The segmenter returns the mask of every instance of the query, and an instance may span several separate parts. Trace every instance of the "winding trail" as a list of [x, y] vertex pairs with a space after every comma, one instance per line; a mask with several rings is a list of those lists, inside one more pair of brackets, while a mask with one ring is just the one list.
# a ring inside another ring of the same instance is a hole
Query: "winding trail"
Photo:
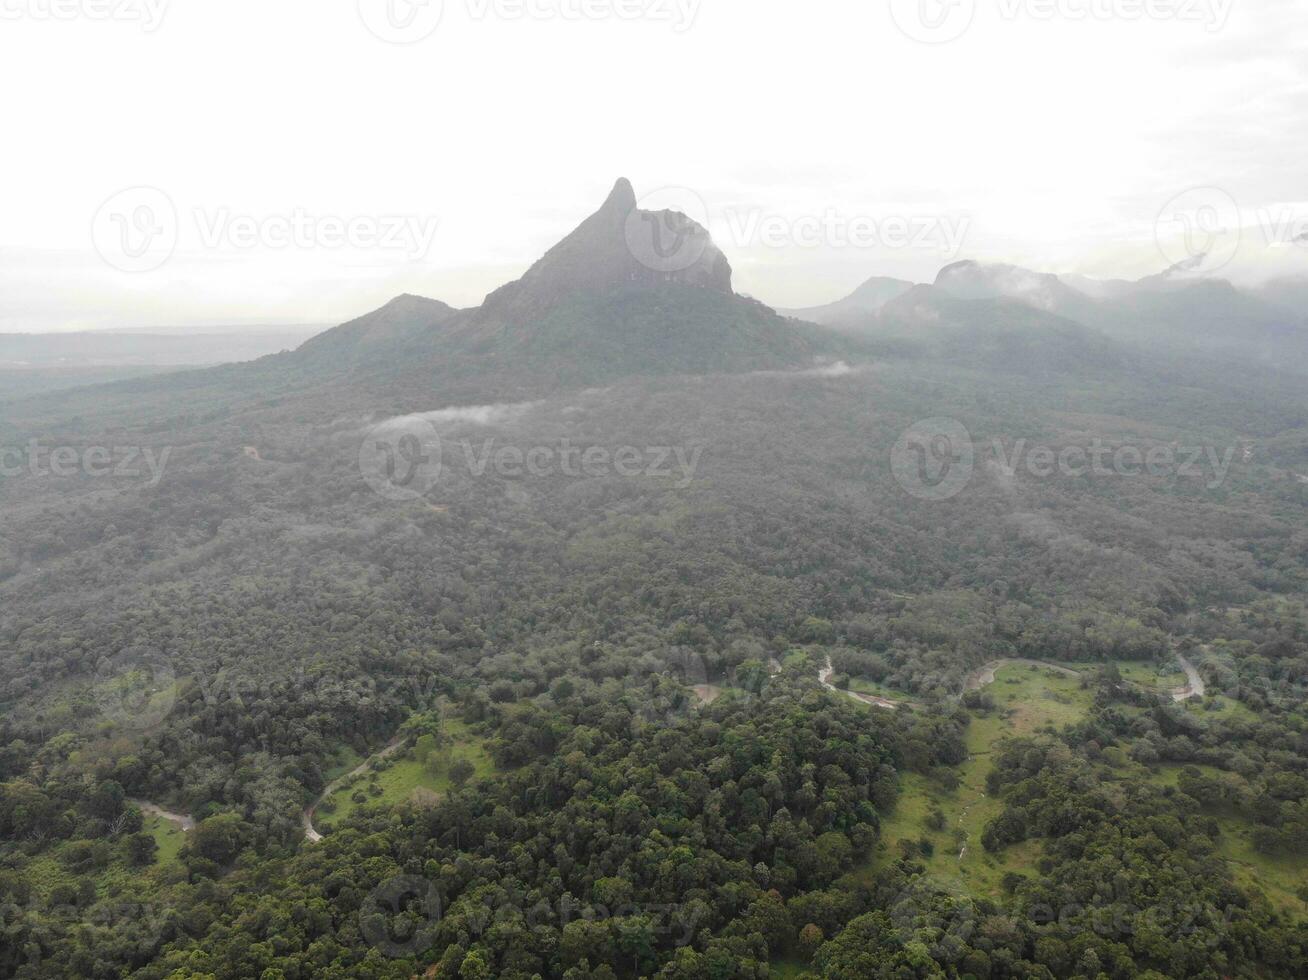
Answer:
[[1185, 656], [1177, 655], [1180, 665], [1187, 677], [1187, 684], [1173, 690], [1172, 695], [1175, 702], [1182, 702], [1194, 698], [1203, 698], [1206, 694], [1206, 684], [1195, 665]]
[[983, 666], [969, 674], [965, 681], [965, 691], [975, 691], [994, 682], [998, 671], [1010, 665], [1021, 665], [1051, 669], [1068, 676], [1080, 677], [1080, 672], [1069, 667], [1051, 662], [1022, 658], [1008, 658], [994, 661]]
[[963, 827], [965, 821], [969, 813], [979, 800], [986, 798], [986, 793], [982, 792], [978, 800], [974, 800], [963, 809], [959, 816], [958, 821], [959, 828], [963, 831], [964, 839], [959, 853], [957, 859], [960, 864], [960, 866], [966, 855], [970, 844], [971, 835]]
[[860, 702], [889, 710], [898, 710], [900, 704], [890, 700], [849, 690], [842, 690], [830, 683], [830, 678], [835, 673], [831, 658], [827, 657], [824, 668], [819, 671], [818, 679], [822, 686], [833, 692], [844, 694]]
[[365, 759], [359, 766], [328, 784], [320, 795], [302, 814], [302, 824], [306, 839], [311, 843], [318, 843], [324, 836], [317, 832], [313, 825], [313, 819], [316, 809], [326, 799], [333, 794], [347, 781], [354, 777], [366, 773], [373, 762], [391, 756], [406, 746], [408, 740], [407, 736], [402, 736], [394, 740], [381, 750]]
[[151, 802], [129, 798], [128, 802], [135, 805], [145, 814], [159, 817], [175, 824], [184, 832], [189, 832], [195, 828], [195, 820], [189, 815], [174, 813], [166, 810]]
[[[1050, 662], [1019, 658], [1000, 660], [987, 664], [970, 674], [965, 682], [965, 691], [977, 690], [994, 682], [998, 670], [1013, 664], [1041, 667], [1054, 670], [1069, 676], [1080, 676], [1081, 672], [1069, 667]], [[1180, 666], [1187, 676], [1187, 684], [1172, 690], [1171, 695], [1176, 702], [1182, 702], [1194, 698], [1203, 698], [1206, 693], [1206, 685], [1196, 666], [1187, 657], [1177, 654]]]

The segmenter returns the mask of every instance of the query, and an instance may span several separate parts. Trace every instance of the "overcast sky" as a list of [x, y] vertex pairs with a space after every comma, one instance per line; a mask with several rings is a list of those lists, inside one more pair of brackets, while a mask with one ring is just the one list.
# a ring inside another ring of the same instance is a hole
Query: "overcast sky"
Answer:
[[[875, 273], [925, 281], [955, 257], [1010, 261], [1049, 271], [1139, 277], [1203, 249], [1223, 274], [1239, 280], [1308, 271], [1308, 200], [1308, 3], [1296, 0], [598, 0], [377, 0], [0, 0], [0, 76], [5, 102], [0, 194], [0, 331], [252, 322], [340, 322], [408, 291], [467, 306], [524, 269], [599, 204], [621, 174], [654, 203], [701, 209], [736, 269], [736, 288], [783, 308], [832, 301]], [[1184, 238], [1186, 214], [1201, 219]]]

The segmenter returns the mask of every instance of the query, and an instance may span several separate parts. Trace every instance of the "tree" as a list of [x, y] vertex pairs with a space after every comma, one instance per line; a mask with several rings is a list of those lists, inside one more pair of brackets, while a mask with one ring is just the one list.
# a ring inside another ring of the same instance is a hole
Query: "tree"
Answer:
[[421, 764], [426, 765], [429, 759], [438, 747], [437, 739], [434, 734], [429, 733], [423, 735], [416, 739], [414, 746], [414, 755]]
[[459, 974], [460, 980], [490, 980], [492, 973], [485, 956], [480, 950], [473, 950], [467, 954], [461, 965]]
[[146, 833], [135, 833], [126, 838], [126, 851], [128, 862], [135, 866], [145, 866], [155, 863], [158, 844], [153, 835]]
[[802, 928], [799, 935], [799, 949], [801, 954], [806, 960], [811, 958], [822, 944], [824, 937], [822, 929], [815, 924], [809, 923]]
[[452, 783], [456, 788], [462, 788], [475, 773], [475, 768], [470, 762], [463, 758], [459, 758], [452, 763], [449, 770], [449, 776]]
[[227, 813], [214, 816], [200, 822], [192, 832], [189, 848], [198, 856], [222, 866], [231, 862], [248, 841], [250, 828], [236, 814]]

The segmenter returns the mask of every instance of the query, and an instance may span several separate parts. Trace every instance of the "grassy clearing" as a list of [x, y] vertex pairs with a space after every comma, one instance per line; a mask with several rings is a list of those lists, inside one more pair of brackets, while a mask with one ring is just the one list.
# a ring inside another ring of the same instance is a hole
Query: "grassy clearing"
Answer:
[[912, 696], [908, 693], [891, 688], [879, 683], [860, 677], [850, 678], [849, 690], [859, 693], [866, 694], [898, 702], [908, 702], [912, 700]]
[[1218, 851], [1231, 864], [1234, 877], [1241, 887], [1252, 893], [1263, 893], [1272, 904], [1301, 917], [1308, 913], [1308, 904], [1299, 896], [1299, 892], [1308, 882], [1308, 855], [1282, 855], [1272, 858], [1257, 851], [1252, 843], [1253, 823], [1245, 819], [1229, 816], [1218, 816], [1217, 820], [1222, 833]]
[[[970, 758], [956, 770], [961, 784], [953, 790], [917, 774], [903, 774], [900, 799], [894, 811], [883, 818], [882, 845], [870, 866], [862, 874], [870, 874], [901, 856], [901, 841], [929, 840], [933, 853], [922, 860], [932, 876], [961, 880], [974, 895], [998, 896], [1005, 872], [1029, 873], [1042, 853], [1037, 840], [1006, 848], [999, 857], [986, 853], [979, 842], [986, 824], [1001, 812], [1001, 802], [986, 795], [985, 778], [991, 768], [990, 755], [1001, 738], [1030, 735], [1048, 727], [1059, 728], [1081, 719], [1090, 706], [1091, 694], [1081, 689], [1079, 678], [1026, 665], [1010, 665], [998, 670], [995, 683], [986, 688], [997, 706], [990, 712], [975, 711], [966, 737]], [[943, 827], [932, 830], [927, 821], [935, 809], [943, 815]]]
[[801, 649], [794, 649], [787, 654], [782, 660], [783, 668], [789, 668], [796, 667], [805, 668], [811, 666], [812, 662], [807, 652]]
[[[315, 825], [321, 833], [344, 820], [360, 806], [381, 804], [392, 805], [408, 800], [435, 800], [451, 790], [450, 769], [457, 760], [465, 760], [473, 766], [473, 781], [493, 773], [494, 766], [482, 738], [472, 733], [458, 719], [446, 719], [444, 730], [450, 741], [437, 750], [427, 764], [416, 758], [411, 747], [381, 762], [379, 768], [348, 781], [319, 806], [315, 816]], [[355, 794], [363, 794], [362, 802]]]
[[1115, 666], [1124, 681], [1163, 694], [1169, 693], [1173, 690], [1186, 684], [1188, 679], [1176, 659], [1162, 664], [1151, 661], [1090, 661], [1070, 662], [1066, 665], [1083, 673], [1094, 675], [1097, 670], [1110, 665]]
[[1246, 705], [1232, 698], [1219, 695], [1202, 701], [1194, 700], [1185, 702], [1187, 710], [1196, 713], [1202, 718], [1223, 719], [1231, 719], [1252, 722], [1258, 721], [1258, 714]]
[[124, 856], [121, 840], [108, 841], [107, 863], [75, 871], [66, 863], [74, 844], [60, 843], [21, 864], [24, 874], [42, 901], [49, 900], [56, 888], [77, 889], [85, 881], [93, 882], [98, 895], [118, 894], [139, 884], [143, 875], [152, 875], [158, 870], [168, 868], [177, 861], [179, 851], [185, 841], [185, 834], [177, 825], [159, 817], [145, 816], [142, 831], [151, 834], [159, 846], [154, 864], [143, 867], [130, 866]]
[[[1308, 855], [1281, 855], [1270, 857], [1258, 851], [1253, 843], [1254, 822], [1233, 810], [1208, 811], [1215, 818], [1221, 831], [1217, 852], [1230, 864], [1233, 876], [1242, 889], [1256, 894], [1261, 893], [1275, 906], [1299, 916], [1308, 915], [1308, 905], [1297, 893], [1308, 883]], [[1223, 771], [1213, 766], [1164, 764], [1150, 767], [1146, 778], [1160, 786], [1176, 786], [1184, 768], [1194, 768], [1210, 778], [1221, 778]]]
[[1187, 677], [1176, 662], [1163, 666], [1150, 662], [1118, 662], [1116, 665], [1124, 680], [1159, 691], [1169, 691], [1187, 684]]
[[158, 846], [156, 854], [156, 866], [171, 863], [177, 859], [178, 853], [185, 842], [186, 836], [178, 824], [158, 816], [147, 815], [144, 820], [143, 831], [152, 835]]
[[355, 769], [364, 761], [364, 757], [348, 745], [341, 745], [333, 755], [329, 765], [324, 771], [324, 776], [327, 782], [333, 781]]
[[[996, 701], [994, 711], [974, 711], [966, 737], [970, 758], [955, 771], [961, 783], [956, 790], [909, 772], [901, 776], [901, 795], [894, 812], [882, 816], [882, 842], [874, 859], [855, 876], [864, 880], [902, 854], [901, 842], [930, 841], [931, 856], [917, 858], [937, 878], [961, 881], [971, 894], [998, 897], [1005, 872], [1033, 875], [1043, 847], [1036, 839], [1005, 848], [1001, 856], [989, 855], [979, 844], [985, 825], [1001, 811], [1000, 803], [985, 794], [985, 778], [991, 767], [990, 756], [1001, 739], [1060, 729], [1085, 717], [1093, 700], [1078, 678], [1024, 665], [1010, 665], [998, 671], [995, 682], [984, 690]], [[1298, 894], [1308, 880], [1308, 855], [1267, 857], [1252, 846], [1253, 822], [1234, 812], [1213, 814], [1222, 832], [1218, 853], [1230, 863], [1235, 880], [1244, 890], [1264, 895], [1273, 905], [1298, 916], [1308, 914], [1308, 905]], [[1144, 663], [1117, 664], [1125, 679], [1163, 691], [1184, 684], [1184, 674]], [[1122, 778], [1147, 778], [1161, 786], [1175, 786], [1184, 765], [1161, 765], [1146, 769], [1126, 762]], [[1185, 708], [1206, 717], [1257, 717], [1249, 708], [1225, 697], [1217, 710], [1207, 710], [1201, 701], [1186, 702]], [[943, 828], [931, 829], [928, 821], [935, 810], [943, 816]], [[1195, 766], [1208, 776], [1220, 776], [1220, 770], [1207, 766]], [[1085, 673], [1101, 665], [1074, 665]]]

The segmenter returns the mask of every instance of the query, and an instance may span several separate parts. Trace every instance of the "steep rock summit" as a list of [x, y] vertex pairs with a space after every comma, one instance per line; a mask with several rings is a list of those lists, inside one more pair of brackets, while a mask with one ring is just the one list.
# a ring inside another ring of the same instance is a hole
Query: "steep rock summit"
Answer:
[[724, 254], [713, 244], [708, 231], [687, 216], [675, 211], [641, 211], [631, 182], [620, 178], [601, 207], [532, 266], [521, 279], [501, 287], [488, 296], [481, 311], [485, 317], [512, 320], [528, 319], [543, 313], [572, 293], [606, 291], [618, 288], [675, 284], [732, 294], [732, 269]]

